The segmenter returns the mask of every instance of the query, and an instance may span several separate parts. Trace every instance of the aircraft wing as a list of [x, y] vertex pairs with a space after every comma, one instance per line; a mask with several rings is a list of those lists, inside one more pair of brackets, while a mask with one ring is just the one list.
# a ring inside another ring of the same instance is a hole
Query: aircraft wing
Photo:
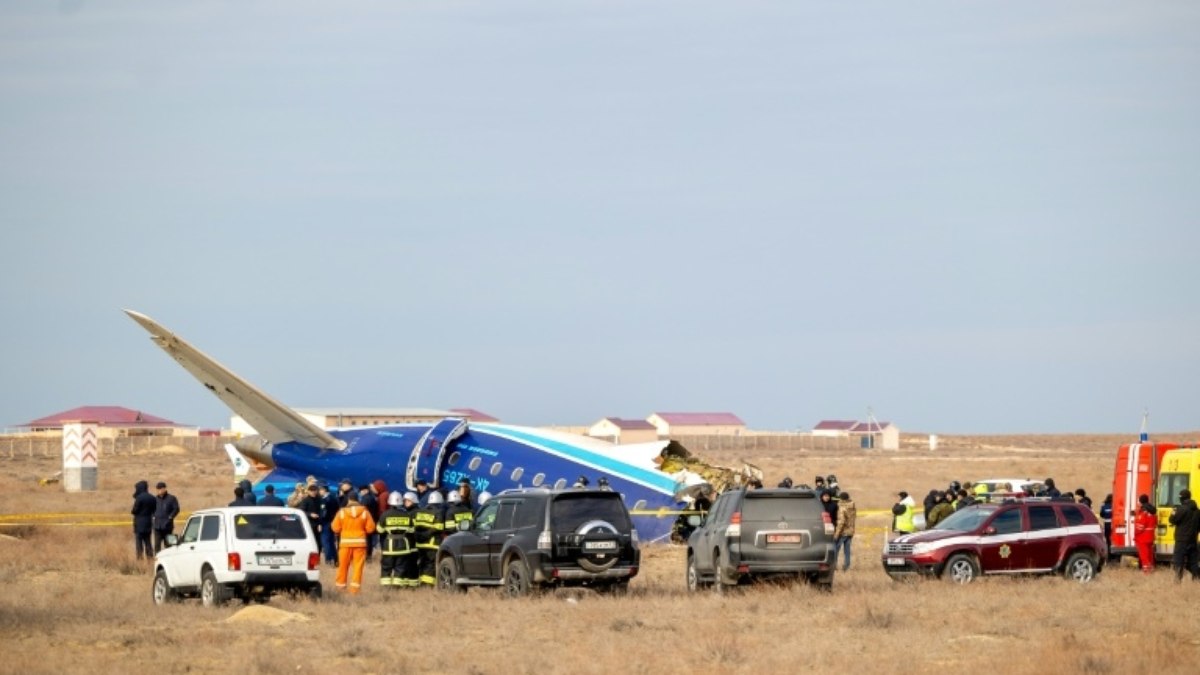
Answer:
[[153, 341], [179, 363], [227, 406], [241, 417], [271, 443], [297, 442], [325, 449], [343, 450], [347, 445], [293, 410], [278, 402], [145, 315], [131, 310], [123, 311], [149, 332]]

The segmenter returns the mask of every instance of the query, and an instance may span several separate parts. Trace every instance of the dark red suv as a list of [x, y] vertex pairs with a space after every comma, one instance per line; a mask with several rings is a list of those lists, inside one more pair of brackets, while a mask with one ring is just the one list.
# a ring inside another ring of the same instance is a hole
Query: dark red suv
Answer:
[[995, 504], [979, 504], [959, 510], [929, 530], [900, 537], [888, 543], [882, 561], [885, 571], [894, 579], [916, 576], [938, 576], [957, 583], [969, 583], [982, 574], [1048, 574], [1061, 573], [1080, 582], [1090, 582], [1102, 568], [1106, 556], [1102, 526], [1090, 510], [1074, 503], [1034, 499], [1024, 499]]

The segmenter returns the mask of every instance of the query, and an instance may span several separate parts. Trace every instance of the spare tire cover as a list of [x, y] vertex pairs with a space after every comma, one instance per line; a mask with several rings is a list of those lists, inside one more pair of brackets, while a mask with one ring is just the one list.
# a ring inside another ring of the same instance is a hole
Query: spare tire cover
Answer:
[[[601, 520], [592, 520], [584, 523], [576, 529], [576, 534], [580, 535], [580, 554], [576, 562], [586, 571], [596, 573], [603, 572], [613, 567], [620, 557], [622, 544], [619, 530], [609, 522]], [[588, 544], [595, 542], [613, 542], [616, 546], [600, 549], [589, 549]]]

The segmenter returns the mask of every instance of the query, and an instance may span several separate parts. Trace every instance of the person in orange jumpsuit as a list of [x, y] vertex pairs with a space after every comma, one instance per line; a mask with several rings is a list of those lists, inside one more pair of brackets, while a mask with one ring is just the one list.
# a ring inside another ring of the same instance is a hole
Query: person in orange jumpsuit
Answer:
[[1141, 504], [1134, 520], [1134, 539], [1138, 552], [1141, 567], [1145, 574], [1152, 573], [1155, 561], [1155, 534], [1157, 527], [1157, 516], [1151, 512], [1149, 504], [1146, 502]]
[[338, 510], [331, 524], [332, 531], [340, 536], [339, 541], [338, 572], [336, 579], [336, 588], [340, 591], [346, 591], [349, 575], [349, 592], [354, 595], [360, 592], [362, 577], [366, 559], [367, 537], [376, 530], [375, 520], [369, 510], [358, 503], [356, 495], [352, 491], [348, 493], [346, 506]]

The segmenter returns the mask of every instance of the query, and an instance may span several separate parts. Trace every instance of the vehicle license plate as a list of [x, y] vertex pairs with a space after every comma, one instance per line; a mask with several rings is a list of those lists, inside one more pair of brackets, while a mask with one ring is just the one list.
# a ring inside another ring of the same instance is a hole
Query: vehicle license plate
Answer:
[[258, 555], [258, 564], [265, 566], [283, 566], [291, 564], [291, 556], [273, 555]]
[[584, 550], [615, 550], [617, 547], [617, 543], [612, 541], [602, 541], [598, 542], [584, 542]]
[[903, 558], [889, 557], [886, 562], [890, 566], [902, 566], [906, 563]]
[[767, 544], [776, 544], [791, 543], [798, 544], [802, 542], [802, 538], [800, 534], [767, 534]]

